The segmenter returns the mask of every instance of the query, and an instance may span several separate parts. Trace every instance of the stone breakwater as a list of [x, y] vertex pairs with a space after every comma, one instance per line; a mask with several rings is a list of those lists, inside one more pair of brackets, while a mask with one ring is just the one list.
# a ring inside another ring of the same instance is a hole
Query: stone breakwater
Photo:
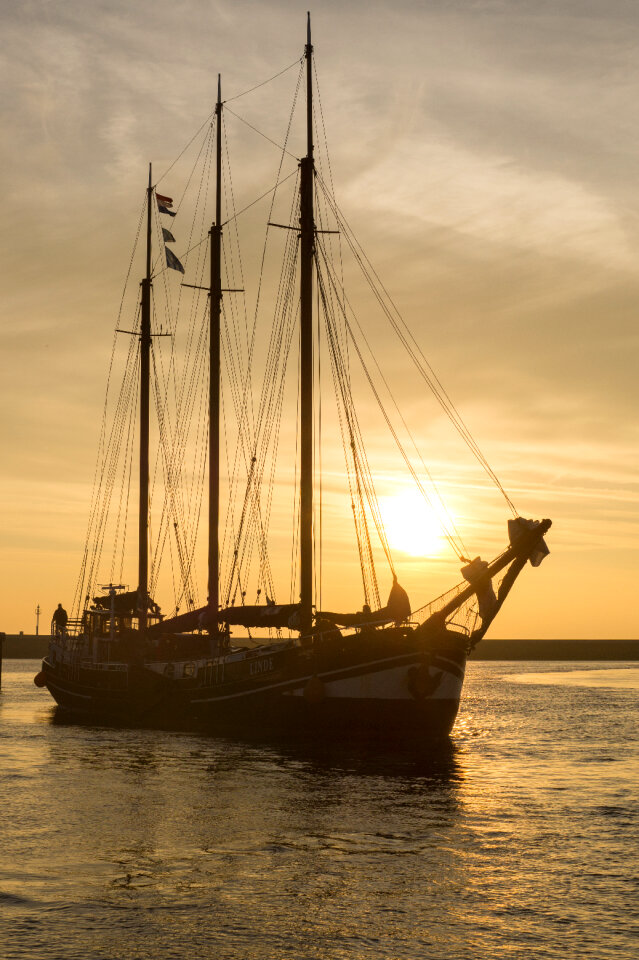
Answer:
[[46, 655], [49, 639], [48, 635], [42, 635], [12, 634], [6, 633], [3, 647], [3, 654], [5, 659], [39, 659]]
[[[550, 660], [567, 661], [639, 661], [639, 640], [547, 640], [483, 639], [470, 656], [474, 660], [533, 660], [546, 661]], [[7, 634], [3, 646], [4, 659], [39, 659], [46, 655], [49, 639], [47, 635]]]
[[482, 660], [583, 661], [639, 661], [639, 640], [565, 640], [527, 640], [483, 639], [471, 654], [471, 659]]

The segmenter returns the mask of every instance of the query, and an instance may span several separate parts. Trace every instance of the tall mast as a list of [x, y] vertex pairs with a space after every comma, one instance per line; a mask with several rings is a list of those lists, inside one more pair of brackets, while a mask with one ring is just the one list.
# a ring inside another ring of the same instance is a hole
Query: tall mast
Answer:
[[217, 614], [219, 607], [219, 485], [220, 383], [220, 327], [222, 298], [221, 279], [221, 131], [222, 108], [220, 75], [218, 73], [218, 94], [216, 108], [216, 185], [215, 220], [210, 231], [210, 259], [211, 267], [210, 290], [210, 338], [209, 459], [209, 539], [208, 562], [208, 601], [211, 614]]
[[301, 450], [300, 473], [300, 558], [301, 634], [309, 634], [312, 624], [313, 548], [313, 320], [312, 304], [313, 290], [312, 274], [314, 243], [313, 182], [314, 178], [312, 92], [312, 55], [310, 13], [307, 13], [307, 42], [305, 48], [307, 88], [307, 153], [300, 163], [300, 220], [301, 236], [300, 259], [300, 424]]
[[149, 179], [147, 191], [147, 224], [146, 275], [142, 282], [140, 350], [140, 411], [139, 500], [139, 564], [137, 604], [140, 630], [145, 631], [147, 623], [148, 599], [148, 520], [149, 498], [149, 409], [150, 375], [151, 319], [151, 255], [152, 201], [153, 193], [151, 164], [149, 164]]

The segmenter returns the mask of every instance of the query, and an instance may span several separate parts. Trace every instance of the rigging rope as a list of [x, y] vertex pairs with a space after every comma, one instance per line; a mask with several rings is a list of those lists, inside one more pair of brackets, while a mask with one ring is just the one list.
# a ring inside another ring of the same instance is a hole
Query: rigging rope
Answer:
[[[239, 595], [244, 604], [253, 558], [257, 556], [257, 598], [264, 588], [273, 600], [275, 593], [267, 545], [273, 502], [287, 368], [297, 329], [295, 288], [298, 253], [296, 230], [287, 232], [257, 413], [251, 388], [256, 349], [256, 332], [270, 227], [266, 227], [253, 324], [249, 330], [245, 299], [243, 312], [232, 298], [222, 308], [222, 364], [227, 376], [220, 398], [227, 451], [229, 442], [224, 396], [230, 397], [238, 426], [233, 468], [229, 477], [229, 502], [223, 544], [233, 551], [225, 586], [227, 604]], [[359, 553], [365, 601], [380, 604], [369, 525], [371, 519], [392, 571], [393, 564], [352, 394], [349, 352], [352, 344], [377, 403], [406, 464], [424, 498], [434, 507], [383, 404], [355, 335], [355, 323], [438, 499], [443, 502], [343, 288], [342, 233], [390, 324], [441, 407], [516, 515], [516, 510], [406, 324], [335, 201], [330, 160], [326, 150], [330, 188], [317, 173], [317, 215], [320, 226], [332, 215], [339, 228], [339, 275], [330, 259], [333, 239], [316, 241], [317, 297], [322, 306]], [[201, 292], [191, 302], [182, 378], [178, 378], [174, 339], [181, 314], [182, 288], [178, 292], [175, 324], [165, 263], [155, 276], [163, 275], [165, 318], [171, 337], [171, 350], [166, 369], [161, 348], [152, 350], [152, 383], [160, 440], [153, 477], [163, 477], [164, 497], [149, 580], [154, 590], [160, 574], [162, 547], [169, 541], [173, 582], [173, 535], [181, 584], [173, 585], [176, 611], [184, 595], [192, 608], [195, 594], [195, 560], [208, 454], [206, 347], [207, 318], [200, 319]], [[111, 583], [120, 554], [120, 577], [124, 564], [132, 459], [127, 471], [127, 454], [133, 451], [137, 402], [139, 355], [137, 335], [130, 340], [123, 383], [115, 405], [113, 425], [107, 436], [107, 408], [117, 337], [114, 337], [93, 485], [94, 493], [74, 608], [94, 589], [112, 497], [118, 481], [123, 492], [116, 518], [111, 560]], [[270, 214], [280, 187], [299, 172], [298, 168], [282, 178], [285, 157], [297, 158], [287, 148], [304, 69], [303, 57], [272, 77], [223, 103], [231, 114], [281, 151], [275, 185], [237, 212], [226, 142], [226, 181], [230, 243], [223, 246], [225, 275], [229, 286], [244, 285], [244, 273], [237, 229], [238, 217], [271, 194]], [[289, 71], [298, 63], [300, 67], [284, 144], [277, 143], [227, 106]], [[204, 216], [212, 169], [214, 125], [211, 114], [156, 183], [162, 182], [208, 124], [208, 128], [176, 209], [178, 213], [200, 162], [203, 166], [184, 259], [197, 250], [196, 277], [204, 277], [206, 235], [193, 244], [198, 216]], [[443, 532], [456, 553], [466, 552], [450, 514]], [[243, 466], [246, 479], [242, 508], [237, 525], [233, 505]], [[295, 593], [294, 559], [299, 529], [294, 523], [291, 601]], [[320, 314], [317, 310], [317, 371], [321, 375]], [[297, 522], [299, 511], [296, 454], [293, 515]], [[133, 262], [132, 253], [118, 314], [119, 323]], [[326, 145], [326, 131], [315, 71], [321, 130]], [[154, 221], [160, 252], [164, 250], [157, 208]], [[192, 438], [195, 444], [192, 467], [187, 473], [187, 449]], [[321, 569], [322, 489], [320, 482], [319, 543]], [[141, 231], [146, 202], [140, 215], [134, 253]], [[317, 454], [321, 461], [321, 404]], [[291, 225], [297, 212], [294, 200], [290, 212]], [[315, 118], [316, 143], [322, 138]], [[246, 363], [239, 359], [246, 348]]]
[[365, 505], [366, 500], [377, 531], [378, 536], [391, 570], [394, 569], [389, 547], [382, 523], [372, 477], [366, 456], [350, 389], [350, 382], [343, 354], [340, 349], [334, 313], [330, 306], [322, 272], [317, 269], [318, 286], [324, 310], [326, 331], [336, 396], [338, 400], [338, 412], [357, 541], [366, 604], [376, 603], [379, 607], [379, 594]]
[[163, 181], [168, 174], [178, 162], [204, 128], [209, 124], [211, 124], [215, 116], [215, 111], [211, 112], [205, 120], [175, 159], [159, 178], [156, 182], [156, 186]]
[[[416, 472], [414, 467], [410, 460], [383, 404], [380, 395], [369, 371], [358, 343], [353, 334], [352, 328], [346, 316], [344, 318], [353, 345], [371, 390], [389, 430], [404, 461], [419, 491], [432, 508], [432, 502]], [[442, 530], [451, 547], [460, 559], [464, 560], [465, 548], [462, 552], [457, 545], [456, 538], [442, 522]], [[334, 284], [334, 278], [331, 273], [328, 263], [324, 260], [330, 281]]]
[[290, 70], [298, 64], [303, 64], [304, 57], [298, 58], [297, 57], [293, 62], [276, 74], [268, 79], [259, 83], [245, 91], [223, 101], [224, 105], [247, 95], [278, 78]]
[[[516, 508], [489, 464], [432, 368], [400, 313], [369, 260], [351, 228], [329, 193], [319, 174], [318, 179], [330, 208], [354, 255], [373, 293], [415, 366], [444, 411], [470, 450], [503, 496], [514, 516], [517, 516]], [[376, 288], [373, 278], [378, 283]], [[381, 289], [386, 299], [380, 294]], [[424, 366], [420, 363], [420, 356]]]
[[287, 150], [286, 147], [276, 142], [272, 138], [265, 134], [252, 124], [236, 113], [232, 109], [227, 107], [227, 111], [238, 120], [243, 123], [260, 136], [262, 137], [274, 146], [280, 151], [298, 162], [299, 162], [299, 158]]
[[[456, 539], [462, 549], [455, 548], [462, 561], [468, 552], [458, 531], [452, 517], [432, 475], [425, 462], [418, 448], [412, 433], [402, 413], [371, 346], [347, 296], [342, 286], [340, 290], [345, 302], [340, 304], [343, 314], [348, 335], [354, 339], [354, 334], [346, 318], [346, 305], [349, 307], [359, 330], [361, 336], [372, 358], [378, 372], [379, 376], [385, 387], [424, 471], [438, 499], [440, 506], [446, 517], [452, 531], [450, 543]], [[331, 278], [333, 286], [338, 283], [331, 268], [328, 263], [328, 259], [322, 250]], [[433, 504], [428, 497], [428, 504], [433, 508]], [[440, 524], [445, 527], [441, 520]], [[397, 437], [396, 442], [400, 443]]]
[[[256, 535], [260, 548], [260, 570], [258, 577], [274, 600], [274, 588], [269, 570], [266, 540], [272, 502], [276, 456], [272, 452], [264, 516], [261, 515], [260, 495], [271, 435], [275, 437], [275, 452], [279, 433], [279, 426], [273, 435], [273, 425], [281, 416], [285, 368], [292, 334], [290, 305], [292, 301], [290, 293], [294, 279], [297, 245], [288, 235], [285, 245], [285, 253], [276, 300], [270, 341], [267, 353], [258, 418], [254, 418], [250, 401], [257, 326], [261, 301], [261, 295], [270, 229], [267, 224], [261, 260], [253, 324], [248, 346], [248, 358], [245, 381], [240, 404], [236, 406], [236, 418], [241, 426], [238, 440], [247, 469], [248, 478], [238, 532], [235, 536], [232, 560], [226, 587], [227, 604], [236, 595], [233, 588], [234, 578], [240, 588], [241, 569], [248, 568]], [[270, 221], [277, 190], [292, 174], [282, 179], [281, 173], [304, 68], [300, 67], [296, 88], [278, 168], [275, 187], [262, 196], [272, 194], [268, 220]], [[251, 529], [245, 533], [246, 520], [249, 503], [252, 518]], [[237, 479], [238, 446], [232, 480]], [[234, 220], [253, 203], [226, 221]], [[299, 175], [297, 168], [293, 173]]]

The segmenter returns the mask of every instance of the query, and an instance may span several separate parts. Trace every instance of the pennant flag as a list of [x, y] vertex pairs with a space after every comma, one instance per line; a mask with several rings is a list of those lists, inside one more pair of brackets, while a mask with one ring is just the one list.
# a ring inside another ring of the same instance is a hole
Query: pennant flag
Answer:
[[164, 205], [160, 203], [158, 203], [158, 208], [161, 213], [167, 214], [172, 217], [176, 217], [176, 213]]
[[183, 265], [181, 263], [170, 248], [166, 247], [165, 246], [165, 250], [167, 266], [184, 274], [185, 272]]
[[166, 228], [162, 227], [163, 238], [165, 242], [172, 242], [172, 243], [176, 242], [174, 237], [170, 231]]

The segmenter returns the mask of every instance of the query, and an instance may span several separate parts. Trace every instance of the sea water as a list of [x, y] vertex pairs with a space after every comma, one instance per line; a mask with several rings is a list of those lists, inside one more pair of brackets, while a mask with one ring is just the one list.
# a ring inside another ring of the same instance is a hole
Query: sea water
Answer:
[[630, 664], [470, 663], [462, 706], [452, 740], [435, 750], [403, 749], [368, 741], [315, 742], [243, 740], [180, 732], [117, 729], [60, 722], [47, 693], [32, 685], [38, 662], [5, 661], [0, 707], [0, 958], [28, 960], [166, 960], [170, 958], [328, 958], [527, 958], [635, 958], [639, 956], [638, 667]]

